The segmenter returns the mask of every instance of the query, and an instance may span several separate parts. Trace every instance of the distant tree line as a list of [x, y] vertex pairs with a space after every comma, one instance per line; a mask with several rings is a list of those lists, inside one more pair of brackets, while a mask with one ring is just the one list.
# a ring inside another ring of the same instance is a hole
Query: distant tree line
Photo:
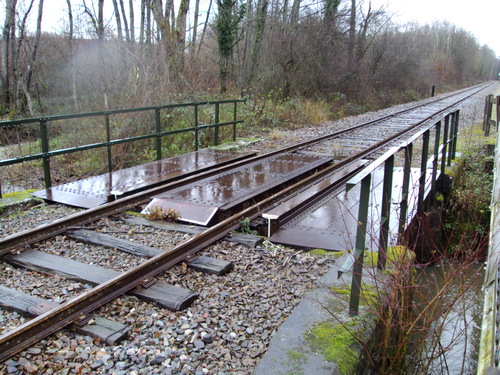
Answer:
[[163, 103], [167, 100], [193, 98], [227, 92], [240, 95], [265, 94], [277, 99], [296, 97], [318, 98], [328, 100], [342, 97], [357, 103], [372, 103], [378, 106], [393, 104], [394, 100], [408, 100], [428, 92], [433, 85], [461, 86], [498, 77], [499, 60], [490, 48], [481, 45], [469, 32], [449, 23], [437, 23], [430, 25], [396, 25], [384, 8], [374, 9], [367, 0], [208, 0], [181, 0], [175, 3], [171, 0], [67, 0], [61, 3], [65, 15], [57, 28], [48, 28], [45, 19], [52, 10], [44, 8], [44, 0], [4, 0], [5, 9], [1, 43], [1, 79], [0, 108], [3, 114], [14, 116], [97, 110]]

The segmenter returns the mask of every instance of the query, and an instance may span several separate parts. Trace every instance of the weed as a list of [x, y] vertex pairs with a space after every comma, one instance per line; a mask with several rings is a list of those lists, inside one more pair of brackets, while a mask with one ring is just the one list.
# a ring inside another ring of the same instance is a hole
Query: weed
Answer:
[[171, 208], [167, 210], [163, 208], [158, 206], [153, 206], [150, 210], [146, 217], [148, 220], [157, 221], [175, 221], [180, 218], [180, 213], [174, 209], [172, 208]]
[[240, 225], [239, 232], [244, 234], [257, 235], [258, 235], [258, 232], [252, 229], [251, 228], [251, 222], [249, 218], [244, 218], [244, 219], [240, 221]]

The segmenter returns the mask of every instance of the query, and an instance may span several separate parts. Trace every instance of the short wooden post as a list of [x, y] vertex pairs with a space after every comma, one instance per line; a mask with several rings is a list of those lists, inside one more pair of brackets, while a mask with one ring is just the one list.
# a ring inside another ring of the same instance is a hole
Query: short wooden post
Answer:
[[491, 94], [486, 97], [485, 102], [485, 109], [483, 123], [483, 131], [485, 132], [485, 136], [489, 136], [490, 126], [490, 121], [492, 113], [492, 99], [495, 97]]

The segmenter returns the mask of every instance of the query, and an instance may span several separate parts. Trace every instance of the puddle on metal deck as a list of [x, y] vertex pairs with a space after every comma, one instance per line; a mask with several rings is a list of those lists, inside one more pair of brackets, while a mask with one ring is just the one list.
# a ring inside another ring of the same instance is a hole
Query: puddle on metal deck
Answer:
[[210, 149], [205, 149], [145, 164], [75, 181], [39, 191], [33, 195], [49, 200], [77, 207], [89, 208], [98, 206], [123, 195], [129, 194], [167, 182], [180, 177], [184, 177], [217, 165], [221, 165], [254, 155], [253, 153], [224, 152]]
[[180, 214], [180, 220], [201, 225], [208, 225], [218, 211], [228, 209], [295, 178], [331, 162], [331, 158], [293, 153], [288, 153], [273, 156], [249, 164], [223, 174], [204, 179], [181, 188], [171, 190], [163, 194], [156, 196], [146, 209], [145, 213], [153, 207], [158, 206], [166, 210], [175, 209]]

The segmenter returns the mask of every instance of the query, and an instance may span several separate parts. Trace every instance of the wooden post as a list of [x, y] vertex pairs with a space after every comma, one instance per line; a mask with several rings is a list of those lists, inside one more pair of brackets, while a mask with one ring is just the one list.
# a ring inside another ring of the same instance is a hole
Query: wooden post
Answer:
[[492, 109], [492, 102], [493, 94], [492, 96], [491, 94], [486, 97], [483, 124], [483, 131], [485, 132], [485, 136], [489, 136], [489, 130], [490, 124], [489, 120], [491, 119]]

